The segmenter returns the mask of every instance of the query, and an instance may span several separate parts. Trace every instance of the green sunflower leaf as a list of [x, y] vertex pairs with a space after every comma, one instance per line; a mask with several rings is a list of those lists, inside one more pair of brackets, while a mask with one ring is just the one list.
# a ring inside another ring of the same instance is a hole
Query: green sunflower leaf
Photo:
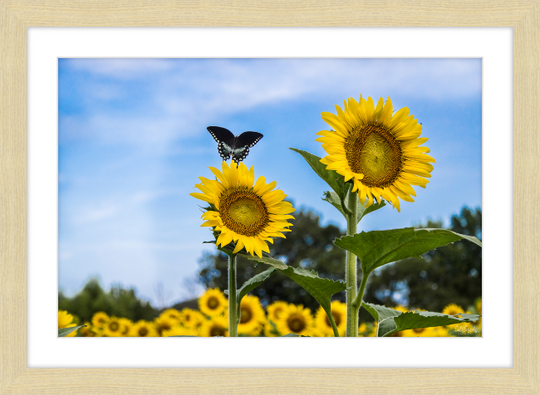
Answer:
[[440, 313], [421, 311], [404, 313], [384, 306], [367, 303], [364, 302], [362, 305], [372, 316], [378, 324], [377, 333], [377, 337], [382, 337], [389, 336], [397, 332], [410, 329], [416, 329], [458, 324], [477, 321], [481, 316], [477, 314], [467, 314], [463, 313], [458, 315], [448, 315]]
[[289, 334], [281, 336], [282, 337], [311, 337], [309, 336], [303, 335], [299, 335], [294, 333], [289, 333]]
[[282, 271], [287, 269], [290, 267], [281, 261], [267, 256], [262, 256], [264, 257], [260, 258], [256, 256], [254, 257], [244, 252], [241, 252], [238, 254], [243, 256], [247, 259], [256, 263], [261, 263], [269, 265], [273, 267], [278, 270]]
[[272, 267], [258, 274], [245, 282], [240, 289], [237, 290], [237, 316], [240, 320], [240, 305], [242, 298], [254, 289], [259, 286], [271, 276], [277, 270], [273, 267]]
[[305, 151], [293, 148], [289, 148], [298, 153], [302, 156], [315, 172], [321, 178], [336, 192], [338, 196], [344, 199], [346, 195], [348, 187], [344, 181], [344, 178], [336, 172], [332, 170], [327, 170], [325, 165], [320, 162], [320, 158], [317, 156]]
[[324, 192], [324, 197], [321, 199], [331, 204], [346, 218], [347, 218], [346, 214], [343, 210], [341, 203], [341, 200], [339, 196], [336, 192], [331, 191], [328, 191]]
[[86, 327], [86, 325], [79, 325], [81, 326], [77, 326], [71, 327], [58, 329], [58, 337], [65, 337], [71, 333], [83, 327]]
[[367, 275], [377, 268], [389, 263], [411, 257], [421, 257], [421, 255], [433, 249], [464, 239], [474, 243], [481, 247], [483, 243], [475, 237], [460, 234], [449, 230], [439, 229], [422, 228], [416, 229], [411, 227], [407, 228], [380, 231], [362, 232], [353, 236], [345, 236], [335, 240], [334, 244], [355, 254], [360, 260], [363, 272]]
[[335, 323], [331, 310], [331, 296], [346, 289], [346, 284], [342, 281], [336, 281], [328, 279], [324, 279], [319, 277], [317, 272], [289, 266], [278, 260], [267, 257], [260, 258], [249, 255], [243, 255], [249, 260], [270, 265], [284, 274], [306, 290], [323, 308], [327, 314], [330, 321]]

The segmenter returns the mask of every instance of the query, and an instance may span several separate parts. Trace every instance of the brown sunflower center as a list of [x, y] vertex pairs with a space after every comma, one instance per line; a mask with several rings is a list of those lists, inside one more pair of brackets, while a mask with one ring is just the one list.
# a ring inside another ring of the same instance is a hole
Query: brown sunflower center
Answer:
[[287, 319], [287, 324], [290, 330], [296, 333], [298, 333], [302, 331], [306, 326], [306, 322], [303, 316], [299, 314], [293, 314]]
[[394, 180], [398, 177], [402, 168], [402, 153], [400, 145], [396, 139], [382, 126], [373, 124], [366, 124], [353, 130], [345, 143], [346, 158], [351, 169], [355, 173], [362, 173], [364, 177], [361, 182], [368, 187], [385, 187], [391, 185]]
[[[211, 296], [210, 298], [209, 296], [207, 303], [207, 307], [211, 309], [212, 310], [214, 310], [219, 307], [220, 303], [217, 297], [213, 296]], [[187, 321], [189, 321], [188, 319]]]
[[262, 199], [256, 193], [249, 189], [248, 188], [233, 188], [226, 191], [220, 196], [220, 207], [219, 212], [225, 226], [235, 232], [245, 236], [256, 236], [265, 228], [269, 221], [268, 211]]
[[241, 307], [241, 318], [240, 323], [245, 323], [250, 322], [253, 317], [253, 313], [250, 308]]
[[[336, 324], [336, 326], [340, 326], [339, 325], [341, 321], [341, 314], [334, 312], [332, 312], [332, 315]], [[325, 315], [325, 317], [326, 323], [328, 327], [331, 327], [331, 324], [329, 319], [327, 315]]]
[[210, 330], [210, 336], [220, 336], [224, 337], [225, 335], [225, 328], [219, 325], [214, 325]]
[[114, 332], [118, 331], [119, 329], [119, 324], [116, 322], [111, 322], [109, 325], [109, 329]]
[[146, 327], [141, 327], [138, 332], [139, 334], [139, 336], [143, 337], [147, 335], [149, 331], [148, 330]]

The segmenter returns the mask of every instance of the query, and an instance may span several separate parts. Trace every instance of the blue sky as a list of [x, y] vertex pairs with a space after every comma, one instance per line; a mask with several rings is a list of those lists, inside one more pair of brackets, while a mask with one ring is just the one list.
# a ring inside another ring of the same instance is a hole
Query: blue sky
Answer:
[[[261, 132], [265, 136], [251, 151], [244, 163], [255, 168], [256, 177], [263, 175], [291, 198], [297, 208], [309, 208], [321, 215], [323, 224], [334, 223], [344, 228], [345, 222], [337, 210], [320, 199], [327, 186], [290, 147], [303, 149], [320, 156], [325, 155], [314, 134], [328, 127], [319, 114], [325, 111], [332, 112], [349, 97], [390, 97], [396, 110], [407, 106], [423, 126], [422, 136], [430, 138], [426, 145], [437, 162], [427, 189], [417, 188], [416, 203], [402, 202], [400, 213], [388, 206], [362, 221], [358, 230], [389, 229], [414, 225], [430, 219], [446, 221], [465, 206], [481, 207], [481, 59], [59, 59], [59, 287], [68, 295], [73, 295], [92, 277], [98, 277], [107, 289], [112, 283], [136, 288], [139, 295], [157, 305], [175, 302], [201, 290], [188, 286], [198, 271], [198, 260], [204, 251], [213, 251], [212, 247], [201, 243], [210, 239], [209, 229], [200, 227], [199, 201], [189, 196], [200, 176], [211, 177], [209, 166], [220, 167], [221, 163], [216, 144], [205, 128], [210, 125], [224, 126], [236, 134], [249, 130]], [[160, 283], [166, 298], [159, 297], [156, 291]]]

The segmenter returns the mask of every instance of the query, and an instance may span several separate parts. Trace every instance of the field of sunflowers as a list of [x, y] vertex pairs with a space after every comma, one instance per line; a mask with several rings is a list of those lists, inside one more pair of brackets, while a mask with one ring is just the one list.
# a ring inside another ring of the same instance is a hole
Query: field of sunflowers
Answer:
[[[199, 299], [199, 311], [185, 308], [180, 311], [173, 309], [166, 309], [152, 321], [142, 321], [134, 322], [122, 317], [110, 317], [102, 311], [94, 314], [91, 322], [79, 323], [78, 318], [66, 311], [58, 311], [58, 329], [67, 328], [83, 324], [87, 326], [68, 335], [68, 337], [157, 337], [186, 336], [209, 337], [215, 336], [228, 337], [228, 302], [226, 297], [218, 288], [207, 290]], [[257, 296], [247, 295], [241, 301], [238, 331], [239, 336], [259, 337], [277, 337], [292, 334], [313, 337], [333, 337], [333, 331], [327, 316], [321, 306], [314, 314], [310, 309], [282, 301], [277, 301], [269, 305], [264, 309]], [[441, 337], [482, 336], [482, 318], [477, 322], [427, 328], [413, 329], [395, 333], [392, 337]], [[335, 300], [331, 305], [332, 311], [340, 336], [345, 336], [346, 326], [346, 304]], [[455, 315], [466, 313], [482, 314], [482, 303], [480, 298], [465, 311], [461, 306], [453, 304], [447, 305], [441, 313]], [[372, 322], [359, 324], [359, 337], [376, 337], [376, 324]], [[422, 310], [416, 309], [409, 309], [399, 306], [394, 309], [404, 312]]]

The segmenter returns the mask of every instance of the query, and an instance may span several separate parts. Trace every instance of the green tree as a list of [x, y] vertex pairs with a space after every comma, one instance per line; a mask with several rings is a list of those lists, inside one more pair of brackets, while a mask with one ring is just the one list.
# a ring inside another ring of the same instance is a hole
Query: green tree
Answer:
[[[481, 248], [473, 243], [466, 241], [461, 241], [429, 252], [423, 255], [423, 259], [411, 258], [393, 264], [387, 265], [372, 274], [369, 281], [365, 298], [368, 302], [393, 306], [401, 304], [433, 311], [441, 311], [448, 304], [455, 303], [465, 308], [473, 304], [474, 300], [481, 296], [482, 261]], [[481, 209], [471, 210], [465, 207], [460, 214], [452, 216], [450, 229], [458, 233], [475, 236], [482, 240], [482, 216]], [[441, 222], [429, 222], [422, 227], [434, 228], [442, 226]]]
[[[319, 222], [319, 216], [310, 211], [301, 210], [292, 214], [295, 218], [291, 232], [286, 234], [286, 239], [280, 238], [275, 239], [273, 244], [269, 244], [271, 255], [291, 266], [316, 270], [321, 277], [335, 279], [333, 280], [343, 279], [343, 263], [345, 255], [343, 250], [333, 245], [333, 240], [345, 234], [335, 225], [321, 226]], [[290, 303], [301, 304], [314, 310], [319, 307], [314, 298], [294, 282], [281, 273], [276, 273], [261, 286], [254, 290], [254, 294], [258, 296], [264, 304], [279, 300], [283, 300]], [[206, 253], [199, 261], [200, 266], [199, 279], [207, 288], [217, 287], [223, 290], [227, 289], [227, 256], [221, 252], [213, 254]], [[237, 275], [239, 287], [248, 279], [268, 268], [264, 265], [255, 265], [239, 255], [237, 259], [238, 264]], [[335, 296], [336, 299], [344, 300], [344, 293]]]
[[133, 321], [144, 320], [153, 320], [156, 315], [156, 310], [151, 306], [149, 302], [138, 299], [134, 289], [124, 289], [118, 285], [111, 287], [111, 289], [107, 294], [101, 287], [98, 280], [92, 278], [77, 295], [71, 298], [66, 297], [60, 290], [59, 295], [58, 306], [59, 310], [65, 310], [77, 316], [81, 323], [89, 322], [94, 314], [99, 311], [103, 311], [110, 316], [123, 317], [127, 318]]

